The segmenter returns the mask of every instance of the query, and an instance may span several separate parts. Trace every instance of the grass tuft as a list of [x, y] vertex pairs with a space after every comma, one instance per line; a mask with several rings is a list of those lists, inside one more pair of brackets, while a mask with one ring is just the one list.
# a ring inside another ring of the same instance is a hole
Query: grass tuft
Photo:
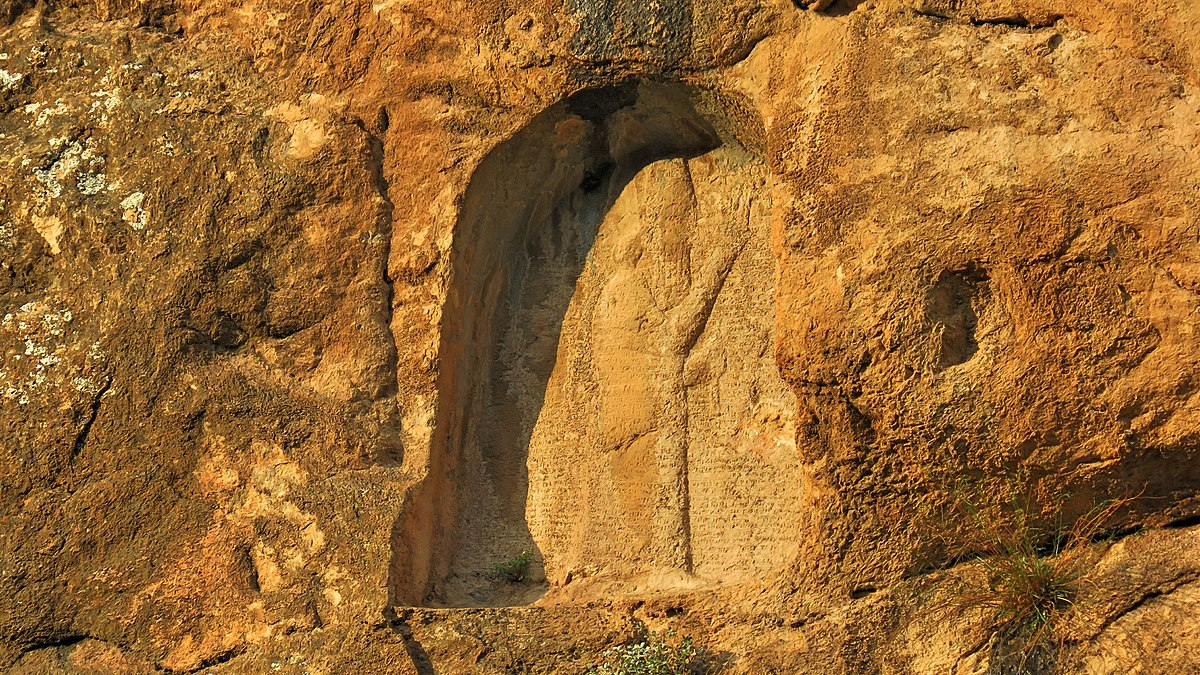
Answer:
[[1112, 500], [1100, 504], [1068, 526], [1057, 523], [1051, 527], [1037, 526], [1030, 517], [1028, 505], [1014, 504], [1008, 519], [989, 520], [971, 503], [962, 498], [961, 507], [975, 524], [978, 537], [973, 551], [984, 574], [970, 582], [949, 605], [958, 612], [981, 611], [987, 618], [986, 628], [992, 638], [992, 674], [1015, 675], [1053, 672], [1064, 645], [1063, 623], [1104, 549], [1095, 545], [1119, 511], [1128, 505], [1133, 499]]
[[508, 560], [498, 563], [493, 566], [493, 572], [497, 578], [512, 583], [520, 583], [528, 580], [528, 576], [533, 557], [529, 551], [522, 551], [520, 554]]

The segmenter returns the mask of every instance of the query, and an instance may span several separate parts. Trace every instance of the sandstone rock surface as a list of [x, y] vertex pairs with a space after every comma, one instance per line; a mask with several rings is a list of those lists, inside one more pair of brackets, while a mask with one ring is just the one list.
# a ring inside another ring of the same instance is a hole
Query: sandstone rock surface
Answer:
[[[584, 672], [640, 623], [689, 635], [736, 673], [1005, 673], [987, 612], [955, 601], [982, 573], [979, 522], [1008, 523], [1015, 505], [1038, 527], [1079, 521], [1112, 498], [1130, 500], [1095, 532], [1085, 581], [1063, 613], [1058, 667], [1073, 672], [1188, 672], [1200, 663], [1197, 611], [1200, 567], [1200, 5], [1191, 0], [679, 0], [226, 2], [222, 0], [2, 1], [0, 11], [0, 668], [18, 672]], [[533, 562], [514, 584], [493, 569], [526, 551]]]

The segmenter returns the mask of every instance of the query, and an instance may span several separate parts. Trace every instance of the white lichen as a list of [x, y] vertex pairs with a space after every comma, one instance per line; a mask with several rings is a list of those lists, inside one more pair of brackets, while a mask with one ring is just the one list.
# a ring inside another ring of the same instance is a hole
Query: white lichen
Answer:
[[61, 196], [63, 189], [62, 185], [54, 169], [55, 164], [48, 167], [34, 170], [34, 177], [44, 186], [44, 190], [39, 196], [44, 197], [56, 198]]
[[34, 177], [43, 187], [39, 195], [42, 201], [60, 197], [64, 191], [64, 185], [74, 175], [76, 187], [85, 195], [94, 195], [108, 187], [106, 175], [97, 169], [102, 168], [106, 162], [104, 158], [95, 154], [92, 150], [79, 142], [61, 138], [54, 138], [50, 140], [51, 151], [57, 153], [50, 164], [33, 170]]
[[82, 377], [81, 373], [65, 373], [61, 372], [69, 354], [79, 349], [68, 341], [63, 340], [74, 317], [70, 309], [65, 307], [56, 308], [44, 302], [25, 303], [16, 313], [7, 313], [0, 323], [0, 330], [12, 334], [12, 340], [6, 337], [3, 341], [23, 345], [24, 349], [18, 353], [9, 352], [9, 362], [0, 371], [0, 380], [4, 381], [3, 397], [23, 405], [29, 404], [32, 395], [41, 388], [65, 386], [68, 381]]
[[70, 309], [65, 308], [57, 312], [48, 312], [42, 315], [42, 321], [46, 331], [55, 336], [62, 336], [65, 329], [65, 325], [71, 323], [74, 317]]
[[17, 88], [24, 79], [24, 75], [20, 73], [12, 73], [6, 70], [0, 68], [0, 91], [6, 91]]
[[147, 221], [147, 216], [144, 206], [145, 195], [141, 192], [134, 192], [125, 198], [120, 204], [123, 211], [122, 219], [129, 224], [135, 230], [143, 230]]
[[35, 121], [35, 126], [45, 126], [49, 121], [53, 117], [65, 115], [69, 112], [69, 107], [60, 100], [56, 100], [54, 108], [45, 108], [41, 109]]
[[[76, 171], [84, 159], [84, 147], [77, 142], [72, 141], [65, 149], [61, 150], [49, 165], [34, 170], [34, 176], [44, 187], [44, 193], [42, 197], [58, 198], [63, 194], [63, 182]], [[53, 148], [57, 139], [52, 139], [51, 144]]]
[[91, 112], [100, 111], [100, 121], [103, 123], [109, 121], [109, 113], [113, 112], [120, 104], [122, 100], [118, 89], [114, 89], [110, 90], [101, 90], [92, 92], [92, 96], [101, 100], [94, 101], [89, 108]]
[[71, 382], [75, 390], [93, 397], [101, 393], [104, 388], [104, 383], [96, 379], [87, 377], [77, 377]]
[[83, 195], [90, 196], [98, 194], [107, 188], [106, 174], [102, 173], [93, 174], [91, 173], [80, 173], [77, 179], [77, 185], [79, 190]]

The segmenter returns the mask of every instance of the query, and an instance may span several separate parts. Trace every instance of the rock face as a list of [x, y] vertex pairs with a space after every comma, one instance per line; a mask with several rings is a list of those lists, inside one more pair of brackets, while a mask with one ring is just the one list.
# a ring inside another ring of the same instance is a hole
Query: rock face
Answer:
[[[1200, 662], [1195, 609], [1200, 559], [1200, 6], [1190, 0], [835, 0], [322, 3], [0, 2], [0, 668], [21, 672], [577, 672], [597, 663], [605, 647], [632, 638], [632, 620], [689, 634], [736, 672], [1010, 672], [988, 608], [956, 602], [996, 554], [981, 523], [1017, 524], [1040, 556], [1053, 552], [1053, 523], [1120, 540], [1092, 545], [1059, 627], [1058, 666], [1083, 672], [1186, 672]], [[509, 579], [494, 570], [525, 552], [531, 563]]]

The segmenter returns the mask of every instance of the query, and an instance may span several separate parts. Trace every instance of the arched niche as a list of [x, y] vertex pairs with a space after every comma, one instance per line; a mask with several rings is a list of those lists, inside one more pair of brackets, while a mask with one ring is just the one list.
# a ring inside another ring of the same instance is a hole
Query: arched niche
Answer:
[[[394, 604], [456, 606], [506, 605], [531, 603], [545, 593], [630, 592], [661, 588], [682, 589], [747, 581], [789, 561], [794, 552], [799, 462], [795, 449], [794, 401], [774, 362], [774, 264], [769, 243], [770, 192], [759, 146], [761, 123], [732, 100], [687, 84], [641, 81], [581, 92], [551, 107], [489, 153], [472, 176], [455, 233], [440, 348], [439, 401], [429, 476], [411, 497], [394, 533], [391, 590]], [[533, 557], [529, 580], [517, 584], [497, 577], [495, 566], [524, 552]]]

